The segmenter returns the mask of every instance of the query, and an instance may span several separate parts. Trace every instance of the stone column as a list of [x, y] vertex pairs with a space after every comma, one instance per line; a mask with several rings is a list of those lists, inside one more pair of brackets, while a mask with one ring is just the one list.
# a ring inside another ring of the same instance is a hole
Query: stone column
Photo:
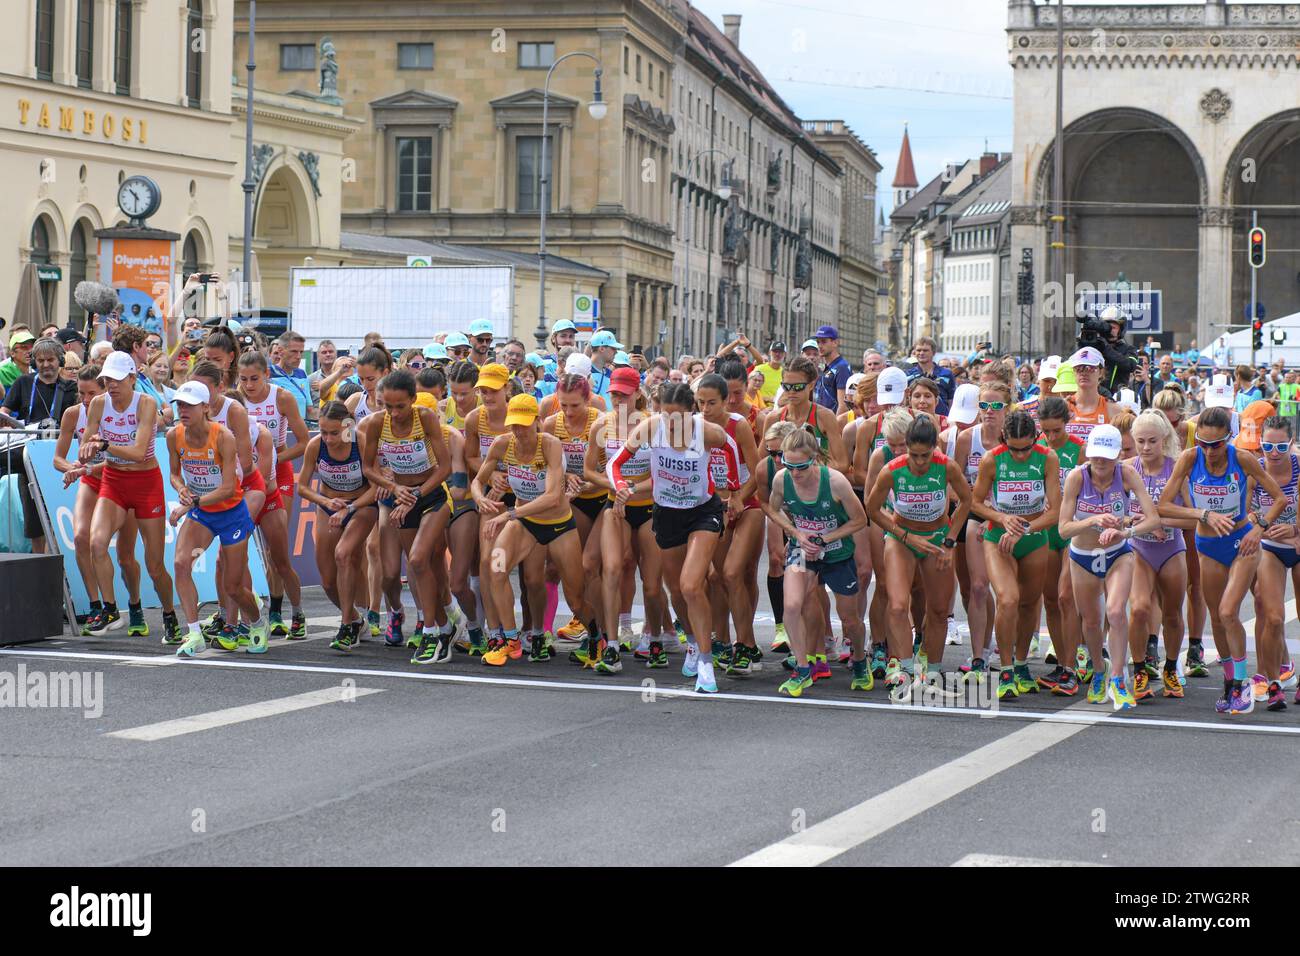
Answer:
[[450, 207], [451, 181], [451, 157], [453, 148], [451, 127], [449, 123], [439, 125], [437, 130], [439, 154], [439, 163], [437, 197], [435, 209], [441, 211], [449, 211]]
[[634, 344], [638, 344], [644, 347], [657, 342], [658, 329], [660, 319], [662, 290], [658, 284], [650, 286], [650, 305], [645, 326], [639, 339]]
[[[377, 124], [374, 136], [374, 162], [372, 174], [375, 208], [387, 213], [396, 205], [390, 205], [390, 195], [395, 196], [396, 182], [396, 168], [389, 169], [386, 126]], [[392, 191], [390, 192], [390, 183], [392, 183]]]
[[1231, 250], [1233, 227], [1233, 208], [1224, 206], [1202, 206], [1198, 208], [1197, 307], [1196, 340], [1199, 348], [1205, 348], [1220, 333], [1211, 323], [1224, 323], [1236, 321], [1231, 312], [1232, 273]]
[[496, 127], [496, 157], [494, 180], [495, 184], [494, 197], [495, 212], [504, 213], [507, 208], [508, 199], [507, 182], [508, 158], [508, 142], [505, 123], [498, 123]]

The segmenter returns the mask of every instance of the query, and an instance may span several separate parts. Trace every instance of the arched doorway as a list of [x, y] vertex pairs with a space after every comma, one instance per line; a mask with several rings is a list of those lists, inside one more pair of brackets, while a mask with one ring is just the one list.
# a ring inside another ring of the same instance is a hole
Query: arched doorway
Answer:
[[303, 185], [287, 167], [281, 166], [272, 173], [262, 186], [258, 202], [254, 226], [254, 237], [275, 246], [302, 248], [313, 245], [311, 211]]
[[[30, 237], [31, 261], [37, 265], [40, 278], [41, 299], [43, 310], [42, 322], [47, 322], [54, 313], [55, 297], [59, 280], [57, 267], [53, 266], [53, 251], [50, 237], [54, 232], [53, 224], [46, 215], [40, 215], [33, 224]], [[33, 332], [38, 333], [40, 329], [34, 328]]]
[[[1121, 272], [1132, 285], [1146, 284], [1162, 292], [1163, 325], [1162, 344], [1186, 346], [1197, 334], [1199, 250], [1199, 209], [1205, 205], [1208, 189], [1203, 163], [1194, 145], [1182, 130], [1159, 115], [1144, 110], [1120, 108], [1091, 113], [1065, 127], [1064, 197], [1066, 221], [1066, 271], [1075, 284], [1117, 281]], [[1042, 204], [1050, 203], [1054, 149], [1049, 149], [1040, 163], [1036, 196]], [[1074, 329], [1066, 328], [1067, 340], [1072, 340]]]
[[1266, 319], [1274, 319], [1300, 312], [1300, 206], [1300, 108], [1269, 116], [1246, 134], [1236, 148], [1225, 170], [1223, 195], [1225, 204], [1232, 208], [1231, 265], [1231, 321], [1244, 321], [1249, 303], [1251, 272], [1246, 255], [1246, 234], [1250, 226], [1252, 209], [1258, 213], [1258, 222], [1267, 234], [1267, 253], [1265, 265], [1257, 271], [1258, 301], [1266, 307]]
[[84, 332], [87, 314], [76, 302], [74, 296], [77, 285], [89, 278], [90, 268], [90, 251], [93, 235], [93, 227], [88, 220], [82, 219], [75, 224], [70, 235], [69, 242], [68, 308], [68, 324]]

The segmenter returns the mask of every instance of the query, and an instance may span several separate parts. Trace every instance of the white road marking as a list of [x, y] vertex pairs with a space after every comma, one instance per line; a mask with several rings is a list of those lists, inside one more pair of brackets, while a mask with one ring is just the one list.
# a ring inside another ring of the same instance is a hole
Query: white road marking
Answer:
[[[1258, 733], [1300, 737], [1300, 726], [1237, 723], [1227, 719], [1220, 722], [1113, 716], [1111, 711], [1099, 706], [1088, 713], [1071, 713], [1069, 708], [1056, 712], [1003, 708], [996, 711], [967, 708], [940, 708], [863, 700], [799, 698], [726, 692], [709, 696], [695, 693], [692, 686], [605, 684], [438, 673], [274, 663], [248, 660], [246, 655], [186, 661], [186, 665], [367, 677], [382, 677], [420, 681], [519, 687], [540, 690], [574, 690], [642, 695], [652, 693], [657, 697], [694, 700], [703, 703], [743, 702], [797, 707], [887, 711], [935, 716], [1023, 720], [1039, 722], [1088, 725], [1097, 724], [1112, 728], [1157, 727], [1171, 729], [1199, 729], [1219, 732]], [[0, 648], [0, 655], [91, 660], [128, 661], [149, 661], [150, 657], [103, 653], [23, 651], [15, 648]]]
[[1100, 714], [1091, 716], [1086, 723], [1064, 725], [1039, 721], [965, 754], [731, 864], [737, 867], [776, 866], [817, 866], [838, 856], [1065, 740], [1104, 718]]
[[305, 709], [383, 692], [382, 689], [338, 686], [292, 696], [209, 712], [177, 719], [164, 721], [112, 732], [104, 736], [139, 741], [155, 741]]
[[1029, 858], [975, 853], [966, 855], [952, 864], [953, 867], [1101, 867], [1105, 864], [1079, 861]]

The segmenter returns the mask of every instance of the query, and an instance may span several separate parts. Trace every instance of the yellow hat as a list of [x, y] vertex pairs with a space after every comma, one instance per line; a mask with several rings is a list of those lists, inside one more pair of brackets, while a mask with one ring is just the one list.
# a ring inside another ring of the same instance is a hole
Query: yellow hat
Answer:
[[1071, 365], [1063, 364], [1059, 367], [1055, 384], [1052, 390], [1055, 393], [1072, 393], [1077, 392], [1077, 381], [1074, 369]]
[[9, 341], [9, 348], [12, 349], [18, 345], [36, 341], [36, 337], [28, 330], [19, 330], [12, 335]]
[[505, 426], [529, 426], [535, 422], [539, 414], [539, 406], [537, 401], [533, 396], [525, 394], [519, 394], [510, 399], [505, 420]]
[[510, 372], [505, 366], [498, 363], [490, 363], [481, 367], [476, 384], [479, 387], [484, 387], [492, 389], [502, 389], [510, 379]]

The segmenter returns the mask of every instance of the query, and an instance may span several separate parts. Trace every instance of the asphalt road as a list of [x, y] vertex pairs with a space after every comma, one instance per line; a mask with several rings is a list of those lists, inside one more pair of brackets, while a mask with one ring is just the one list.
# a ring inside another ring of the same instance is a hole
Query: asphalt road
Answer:
[[[103, 716], [88, 718], [75, 708], [6, 709], [0, 755], [0, 861], [10, 865], [699, 864], [962, 865], [1033, 860], [1077, 864], [1266, 864], [1295, 860], [1300, 852], [1300, 816], [1294, 801], [1300, 706], [1228, 719], [1214, 715], [1218, 678], [1189, 681], [1186, 699], [1145, 702], [1132, 714], [1038, 694], [989, 710], [892, 705], [883, 690], [851, 694], [843, 668], [796, 702], [775, 694], [784, 673], [769, 654], [762, 674], [721, 681], [718, 697], [696, 697], [674, 646], [669, 670], [648, 671], [630, 660], [618, 676], [599, 676], [564, 660], [489, 668], [460, 656], [448, 665], [411, 665], [408, 654], [369, 639], [348, 656], [328, 650], [336, 626], [322, 594], [308, 591], [309, 640], [275, 640], [265, 657], [209, 651], [195, 662], [178, 662], [158, 641], [160, 616], [150, 611], [151, 637], [57, 640], [0, 652], [0, 674], [85, 672], [103, 680]], [[772, 637], [771, 619], [761, 612], [756, 626], [764, 648]], [[1293, 613], [1288, 637], [1300, 639]]]

